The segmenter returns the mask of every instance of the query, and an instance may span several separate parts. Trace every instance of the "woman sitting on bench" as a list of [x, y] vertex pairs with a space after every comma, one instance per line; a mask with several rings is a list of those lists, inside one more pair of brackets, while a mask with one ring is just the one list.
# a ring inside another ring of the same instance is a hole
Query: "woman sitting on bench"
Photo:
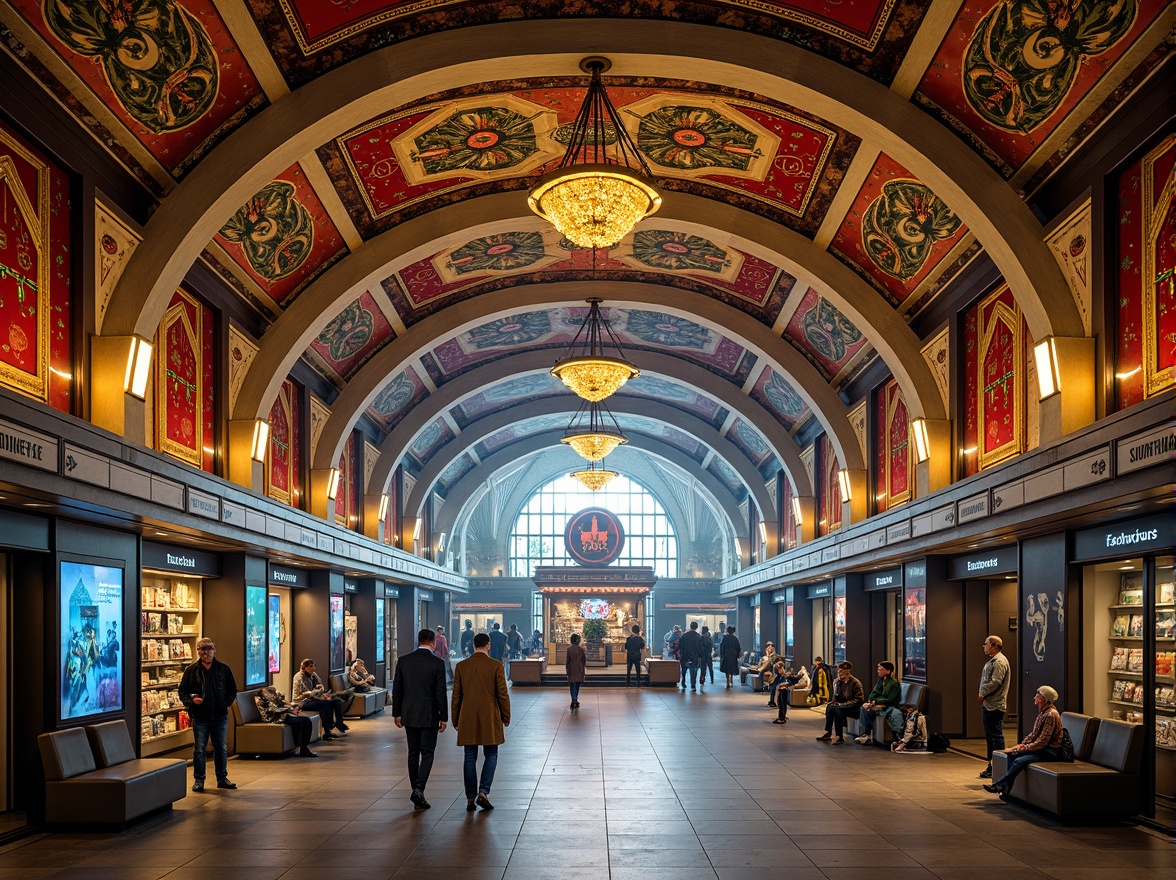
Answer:
[[253, 697], [260, 715], [266, 722], [278, 724], [283, 723], [291, 727], [294, 743], [298, 750], [297, 755], [304, 757], [317, 757], [317, 754], [308, 748], [313, 729], [311, 719], [301, 714], [301, 708], [286, 702], [285, 697], [271, 685], [263, 688]]

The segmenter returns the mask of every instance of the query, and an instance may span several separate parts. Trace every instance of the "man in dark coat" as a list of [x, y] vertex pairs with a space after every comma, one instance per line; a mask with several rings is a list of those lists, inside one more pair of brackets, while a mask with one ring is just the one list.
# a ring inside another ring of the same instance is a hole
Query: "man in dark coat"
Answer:
[[739, 660], [741, 653], [741, 646], [735, 634], [735, 626], [726, 626], [726, 632], [721, 641], [720, 648], [720, 671], [726, 675], [726, 689], [732, 688], [733, 675], [739, 675]]
[[689, 670], [690, 680], [690, 691], [697, 692], [697, 683], [698, 669], [702, 653], [701, 636], [698, 630], [698, 621], [692, 621], [687, 632], [682, 635], [679, 644], [681, 671], [682, 675], [680, 686], [684, 691], [687, 672]]
[[635, 670], [637, 679], [637, 686], [640, 688], [642, 655], [646, 645], [645, 640], [640, 636], [641, 629], [639, 625], [634, 624], [631, 629], [632, 634], [627, 639], [625, 644], [626, 652], [626, 687], [631, 685], [631, 675]]
[[204, 791], [206, 766], [206, 748], [208, 740], [212, 739], [214, 751], [214, 765], [218, 789], [237, 789], [227, 776], [227, 728], [229, 707], [237, 697], [237, 687], [231, 668], [215, 658], [215, 642], [206, 636], [195, 643], [199, 658], [184, 670], [179, 688], [181, 700], [187, 710], [192, 724], [194, 745], [193, 762], [193, 792]]
[[431, 805], [425, 798], [424, 792], [433, 763], [438, 734], [444, 731], [449, 717], [447, 699], [445, 666], [441, 658], [435, 655], [435, 632], [423, 628], [418, 634], [417, 650], [397, 659], [393, 687], [393, 719], [396, 726], [405, 729], [408, 745], [408, 773], [412, 791], [410, 797], [416, 810], [428, 809]]
[[468, 619], [465, 622], [465, 629], [461, 632], [460, 639], [460, 651], [463, 657], [469, 657], [473, 651], [473, 641], [475, 634], [472, 625], [472, 621]]

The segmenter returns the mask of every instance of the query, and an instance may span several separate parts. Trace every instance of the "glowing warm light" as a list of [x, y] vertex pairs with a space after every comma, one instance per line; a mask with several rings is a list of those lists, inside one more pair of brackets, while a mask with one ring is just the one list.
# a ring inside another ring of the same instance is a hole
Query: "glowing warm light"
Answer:
[[626, 381], [639, 375], [639, 371], [633, 365], [621, 360], [601, 357], [579, 357], [559, 362], [550, 373], [560, 379], [570, 390], [583, 399], [594, 402], [603, 400], [615, 393]]
[[793, 497], [791, 500], [794, 519], [797, 525], [803, 525], [802, 506], [799, 497]]
[[326, 496], [328, 500], [334, 501], [337, 497], [340, 481], [340, 472], [338, 468], [331, 468], [329, 474], [328, 478]]
[[587, 461], [594, 462], [600, 461], [619, 446], [628, 440], [623, 435], [599, 432], [600, 433], [583, 433], [566, 436], [560, 441], [567, 444]]
[[153, 347], [151, 343], [137, 336], [132, 336], [124, 379], [124, 391], [142, 400], [145, 399], [147, 385], [150, 375], [150, 369]]
[[926, 420], [921, 418], [915, 418], [911, 424], [916, 452], [916, 456], [917, 462], [921, 463], [928, 460], [930, 454]]
[[848, 469], [840, 469], [838, 472], [838, 477], [842, 501], [845, 502], [851, 501], [852, 494], [851, 490], [850, 475]]
[[262, 462], [265, 460], [268, 444], [270, 429], [270, 425], [268, 421], [261, 419], [257, 419], [255, 423], [251, 447], [251, 456], [255, 461]]
[[1037, 372], [1040, 399], [1044, 400], [1060, 392], [1060, 378], [1056, 350], [1053, 337], [1049, 337], [1034, 346], [1034, 354]]
[[380, 497], [378, 516], [378, 521], [383, 522], [386, 518], [389, 506], [389, 496], [385, 494]]
[[588, 489], [593, 492], [598, 491], [619, 475], [618, 472], [596, 467], [594, 463], [586, 469], [572, 472], [568, 475], [577, 480]]

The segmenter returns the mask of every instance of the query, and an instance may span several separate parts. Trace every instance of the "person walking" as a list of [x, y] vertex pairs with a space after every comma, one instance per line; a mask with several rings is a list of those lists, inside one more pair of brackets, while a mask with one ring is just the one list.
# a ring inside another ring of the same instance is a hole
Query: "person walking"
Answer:
[[646, 645], [645, 640], [640, 636], [641, 629], [639, 625], [634, 624], [631, 629], [632, 634], [626, 640], [625, 646], [626, 650], [626, 687], [631, 686], [631, 673], [636, 671], [637, 685], [640, 688], [642, 655]]
[[446, 677], [446, 682], [451, 682], [453, 677], [453, 670], [449, 655], [450, 651], [449, 644], [445, 635], [443, 626], [437, 625], [435, 633], [435, 642], [434, 651], [435, 655], [442, 659], [445, 667]]
[[473, 653], [473, 641], [475, 634], [473, 629], [471, 620], [466, 619], [464, 623], [464, 629], [460, 635], [460, 652], [463, 658], [468, 657]]
[[405, 729], [408, 746], [407, 763], [411, 791], [410, 798], [416, 810], [429, 809], [431, 805], [424, 794], [433, 763], [438, 734], [444, 731], [449, 717], [446, 696], [445, 665], [435, 653], [435, 632], [423, 628], [418, 634], [416, 650], [399, 658], [396, 664], [393, 685], [393, 720], [396, 727]]
[[702, 650], [701, 643], [701, 637], [698, 631], [698, 621], [691, 621], [688, 631], [682, 635], [679, 643], [681, 672], [681, 689], [685, 690], [686, 677], [689, 671], [690, 683], [690, 690], [696, 693], [698, 670]]
[[578, 693], [586, 675], [586, 650], [581, 646], [582, 636], [578, 633], [573, 633], [570, 638], [570, 643], [566, 655], [565, 667], [570, 690], [571, 702], [570, 709], [579, 709]]
[[714, 684], [714, 668], [713, 664], [714, 642], [708, 626], [703, 625], [701, 629], [700, 679], [699, 677], [700, 686], [706, 681], [708, 672], [711, 683]]
[[990, 779], [992, 775], [992, 753], [1005, 748], [1003, 723], [1007, 707], [1007, 697], [1010, 684], [1010, 665], [1002, 650], [1003, 646], [1002, 638], [991, 634], [985, 640], [982, 647], [988, 659], [983, 668], [978, 694], [981, 709], [983, 728], [986, 740], [987, 766], [978, 776], [983, 779]]
[[[465, 748], [463, 773], [468, 812], [473, 812], [478, 806], [487, 811], [494, 808], [488, 798], [497, 765], [499, 746], [505, 742], [505, 729], [510, 723], [511, 709], [504, 668], [489, 656], [490, 636], [481, 632], [474, 637], [474, 654], [456, 665], [452, 696], [452, 720], [457, 733], [457, 745]], [[478, 746], [483, 748], [484, 761], [479, 782], [477, 768]]]
[[227, 773], [227, 731], [229, 706], [236, 698], [238, 690], [231, 668], [215, 658], [216, 645], [212, 639], [204, 637], [195, 644], [199, 658], [185, 669], [180, 682], [180, 696], [191, 721], [194, 742], [193, 761], [193, 792], [203, 792], [205, 787], [207, 744], [211, 737], [214, 753], [214, 768], [218, 789], [237, 789], [236, 785], [229, 780]]
[[735, 628], [727, 625], [726, 632], [720, 643], [720, 672], [726, 675], [726, 689], [732, 689], [733, 676], [739, 674], [739, 661], [742, 651], [739, 641], [735, 635]]

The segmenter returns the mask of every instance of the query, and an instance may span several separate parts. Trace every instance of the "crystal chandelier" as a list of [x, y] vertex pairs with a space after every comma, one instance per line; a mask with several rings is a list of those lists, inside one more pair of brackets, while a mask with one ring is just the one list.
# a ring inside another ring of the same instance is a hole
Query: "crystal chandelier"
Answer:
[[639, 375], [638, 368], [622, 358], [605, 357], [603, 341], [606, 337], [619, 354], [623, 356], [620, 343], [601, 314], [599, 298], [589, 298], [590, 310], [572, 342], [565, 357], [552, 368], [551, 374], [559, 379], [577, 395], [587, 401], [598, 402], [612, 395], [628, 380]]
[[619, 446], [627, 441], [615, 419], [606, 407], [597, 402], [585, 402], [572, 418], [561, 441], [567, 444], [588, 462], [598, 462]]
[[542, 177], [529, 194], [528, 204], [535, 213], [549, 222], [568, 240], [581, 248], [606, 248], [614, 246], [641, 220], [655, 213], [661, 205], [661, 197], [652, 180], [650, 169], [623, 125], [601, 81], [601, 74], [612, 66], [608, 59], [594, 56], [582, 60], [579, 67], [592, 76], [584, 101], [573, 123], [567, 149], [559, 167]]
[[569, 476], [577, 480], [592, 492], [598, 491], [620, 474], [618, 472], [606, 469], [602, 466], [598, 467], [596, 462], [591, 462], [586, 469], [571, 472]]

